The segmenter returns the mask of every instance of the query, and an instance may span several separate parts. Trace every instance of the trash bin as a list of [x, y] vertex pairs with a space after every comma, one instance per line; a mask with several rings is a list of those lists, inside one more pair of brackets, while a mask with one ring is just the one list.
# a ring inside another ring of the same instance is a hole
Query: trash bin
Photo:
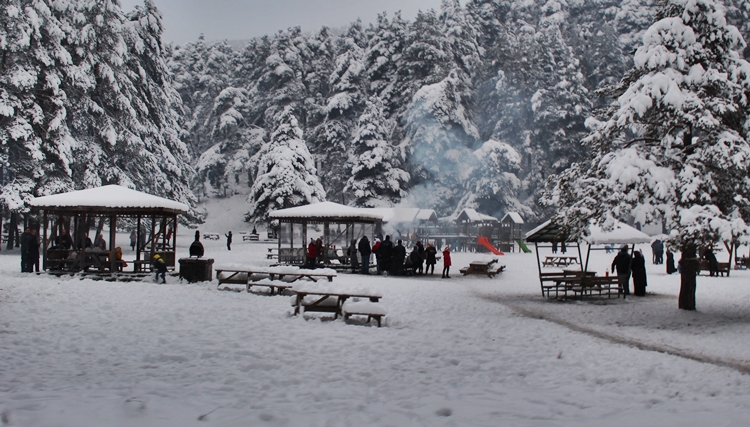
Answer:
[[180, 265], [179, 274], [180, 279], [184, 279], [189, 282], [210, 281], [212, 280], [213, 272], [212, 266], [214, 262], [214, 259], [198, 258], [182, 258], [178, 260]]

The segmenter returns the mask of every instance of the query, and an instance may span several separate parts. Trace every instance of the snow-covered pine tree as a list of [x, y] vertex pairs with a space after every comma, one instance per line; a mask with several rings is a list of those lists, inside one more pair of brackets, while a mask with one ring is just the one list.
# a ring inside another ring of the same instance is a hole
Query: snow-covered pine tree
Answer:
[[246, 218], [251, 221], [266, 222], [270, 211], [325, 201], [325, 192], [316, 175], [316, 169], [311, 155], [303, 139], [303, 133], [291, 105], [283, 109], [275, 121], [276, 126], [270, 140], [251, 161], [257, 162], [257, 175], [247, 199], [251, 206]]
[[349, 26], [348, 30], [337, 39], [336, 44], [337, 55], [329, 79], [330, 91], [323, 111], [325, 115], [324, 120], [313, 129], [310, 138], [317, 141], [312, 151], [321, 158], [319, 176], [329, 198], [334, 195], [340, 198], [336, 202], [347, 203], [343, 189], [349, 177], [349, 171], [342, 167], [353, 153], [352, 132], [356, 125], [357, 116], [362, 109], [366, 95], [364, 76], [364, 50], [367, 44], [366, 36], [359, 20]]
[[70, 30], [66, 22], [56, 19], [57, 8], [67, 9], [67, 5], [55, 3], [52, 8], [44, 1], [33, 2], [18, 0], [10, 0], [5, 2], [0, 13], [0, 182], [0, 206], [15, 213], [28, 211], [27, 203], [32, 196], [52, 194], [73, 189], [70, 166], [73, 161], [72, 147], [74, 143], [66, 126], [68, 98], [64, 89], [67, 76], [72, 74], [72, 61], [63, 44]]
[[522, 183], [518, 176], [521, 170], [521, 155], [507, 143], [491, 140], [484, 143], [481, 148], [473, 153], [475, 158], [472, 163], [476, 164], [466, 181], [466, 193], [458, 205], [458, 209], [471, 208], [476, 209], [482, 212], [500, 216], [507, 212], [518, 212], [527, 218], [534, 215], [532, 209], [521, 202], [519, 198]]
[[388, 122], [385, 115], [383, 102], [376, 98], [372, 101], [367, 101], [365, 111], [359, 118], [353, 141], [354, 152], [346, 169], [352, 171], [343, 191], [349, 196], [349, 203], [354, 206], [367, 207], [389, 207], [398, 203], [406, 194], [406, 189], [409, 179], [409, 174], [400, 167], [403, 159], [398, 147], [394, 147], [389, 141], [389, 131], [392, 127]]
[[632, 215], [638, 223], [645, 224], [664, 219], [670, 232], [669, 244], [682, 250], [681, 289], [679, 303], [680, 309], [695, 310], [696, 276], [700, 266], [696, 250], [721, 242], [738, 242], [748, 238], [750, 215], [750, 144], [747, 139], [750, 126], [750, 64], [741, 58], [737, 49], [745, 44], [738, 30], [726, 22], [722, 6], [713, 0], [669, 0], [664, 2], [655, 22], [644, 34], [643, 43], [634, 54], [634, 66], [612, 92], [616, 100], [602, 122], [589, 121], [594, 130], [584, 141], [592, 152], [592, 157], [549, 181], [549, 187], [542, 202], [560, 205], [560, 212], [555, 219], [575, 234], [583, 233], [591, 220], [607, 226]]

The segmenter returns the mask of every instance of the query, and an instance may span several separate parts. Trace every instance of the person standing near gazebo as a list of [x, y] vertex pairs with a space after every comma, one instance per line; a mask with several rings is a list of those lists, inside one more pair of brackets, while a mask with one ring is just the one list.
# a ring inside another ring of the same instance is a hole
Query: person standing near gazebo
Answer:
[[231, 251], [232, 237], [232, 232], [230, 231], [229, 230], [228, 234], [225, 234], [227, 247], [228, 250]]
[[361, 272], [364, 275], [369, 275], [369, 266], [371, 251], [369, 240], [367, 236], [363, 236], [358, 245], [359, 252], [362, 258], [362, 264], [361, 262], [362, 267]]
[[628, 253], [628, 245], [622, 247], [620, 251], [613, 261], [611, 268], [613, 273], [616, 271], [617, 273], [619, 283], [623, 291], [624, 295], [629, 295], [629, 283], [631, 263], [631, 259]]

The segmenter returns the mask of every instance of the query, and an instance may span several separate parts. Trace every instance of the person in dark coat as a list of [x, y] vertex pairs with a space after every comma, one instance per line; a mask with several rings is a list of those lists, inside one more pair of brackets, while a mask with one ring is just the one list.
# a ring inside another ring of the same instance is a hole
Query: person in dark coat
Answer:
[[611, 268], [612, 272], [617, 272], [618, 279], [619, 283], [622, 288], [625, 295], [629, 295], [629, 282], [631, 259], [628, 253], [628, 246], [623, 246], [620, 251], [614, 259]]
[[39, 249], [40, 247], [40, 243], [38, 235], [36, 229], [31, 229], [31, 239], [29, 240], [28, 261], [29, 268], [28, 272], [34, 271], [38, 274], [40, 271], [40, 262], [39, 264], [40, 253]]
[[31, 266], [29, 260], [29, 253], [31, 245], [31, 240], [35, 238], [32, 236], [30, 227], [26, 227], [24, 231], [19, 238], [20, 242], [21, 258], [21, 272], [31, 272]]
[[65, 229], [64, 229], [60, 231], [60, 233], [55, 239], [55, 245], [67, 250], [71, 249], [73, 245], [73, 241], [72, 239]]
[[556, 242], [552, 242], [552, 252], [553, 254], [557, 254], [558, 250], [558, 243]]
[[653, 256], [653, 261], [652, 259], [653, 264], [663, 264], [663, 260], [664, 248], [663, 242], [657, 238], [651, 245]]
[[443, 251], [443, 257], [444, 267], [443, 271], [442, 278], [450, 278], [449, 273], [450, 267], [452, 264], [450, 254], [450, 247], [446, 246]]
[[718, 276], [718, 262], [716, 257], [712, 249], [713, 248], [709, 248], [702, 254], [702, 259], [706, 260], [709, 264], [709, 268], [710, 276]]
[[371, 249], [370, 245], [369, 240], [367, 236], [363, 236], [360, 240], [358, 245], [358, 249], [362, 259], [361, 266], [361, 273], [365, 275], [369, 275], [369, 265], [371, 253]]
[[137, 235], [135, 230], [132, 230], [130, 236], [130, 242], [131, 250], [134, 251], [135, 251], [135, 247], [137, 242]]
[[83, 250], [94, 247], [92, 241], [89, 236], [85, 233], [81, 233], [81, 234], [78, 240], [77, 246], [78, 250]]
[[381, 259], [381, 267], [383, 272], [387, 272], [391, 270], [394, 248], [393, 243], [390, 238], [390, 235], [386, 235], [385, 239], [381, 243], [380, 249]]
[[415, 247], [417, 249], [417, 253], [419, 257], [418, 261], [419, 262], [415, 264], [416, 266], [415, 273], [419, 274], [423, 274], [425, 255], [425, 249], [421, 242], [422, 241], [417, 241]]
[[[406, 250], [402, 243], [402, 240], [398, 240], [396, 245], [393, 249], [393, 254], [391, 264], [391, 275], [403, 275], [403, 269], [404, 263], [406, 256]], [[388, 236], [385, 238], [388, 239]], [[381, 248], [382, 251], [382, 245]]]
[[666, 270], [667, 274], [672, 274], [678, 271], [675, 265], [674, 254], [669, 250], [666, 251], [667, 257]]
[[202, 257], [204, 254], [204, 248], [200, 240], [200, 232], [196, 230], [195, 235], [195, 239], [189, 248], [189, 253], [190, 257], [194, 256], [198, 258]]
[[357, 243], [356, 239], [352, 239], [349, 247], [347, 251], [347, 256], [349, 257], [352, 270], [352, 273], [357, 273], [357, 270], [359, 270], [359, 261], [357, 247]]
[[230, 251], [231, 251], [232, 238], [232, 231], [229, 231], [228, 234], [225, 234], [226, 240], [227, 249]]
[[636, 251], [634, 254], [631, 267], [634, 287], [634, 294], [637, 296], [646, 296], [647, 279], [645, 260], [644, 256], [640, 251]]
[[563, 242], [561, 242], [560, 250], [562, 254], [566, 254], [567, 250], [566, 244], [563, 240]]
[[434, 267], [436, 263], [436, 259], [437, 249], [432, 244], [428, 243], [425, 249], [425, 257], [426, 263], [425, 274], [429, 273], [431, 276], [434, 272]]

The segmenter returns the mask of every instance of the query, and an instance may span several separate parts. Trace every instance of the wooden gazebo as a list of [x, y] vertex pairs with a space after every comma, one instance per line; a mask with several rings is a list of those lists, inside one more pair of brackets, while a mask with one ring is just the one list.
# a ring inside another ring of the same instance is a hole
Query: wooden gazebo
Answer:
[[[92, 271], [103, 273], [123, 271], [123, 260], [128, 264], [128, 271], [138, 272], [146, 269], [155, 254], [159, 254], [170, 268], [174, 268], [178, 215], [188, 213], [189, 207], [185, 204], [115, 185], [101, 187], [36, 198], [29, 203], [32, 207], [43, 212], [41, 226], [43, 269], [63, 272]], [[117, 228], [131, 227], [138, 237], [135, 259], [126, 257], [119, 259], [115, 248], [130, 246], [130, 241], [117, 243]], [[101, 250], [92, 246], [91, 230], [102, 231], [105, 225], [108, 229], [106, 250]]]
[[[370, 209], [361, 209], [330, 202], [322, 202], [314, 204], [274, 211], [269, 214], [269, 218], [279, 221], [279, 235], [278, 244], [279, 262], [283, 264], [301, 264], [305, 262], [306, 256], [305, 249], [308, 243], [308, 236], [312, 238], [322, 237], [324, 246], [326, 250], [323, 256], [325, 263], [329, 262], [331, 258], [346, 258], [345, 250], [353, 239], [357, 240], [366, 235], [373, 242], [375, 233], [381, 226], [383, 216]], [[342, 253], [338, 254], [336, 249], [341, 249]]]

